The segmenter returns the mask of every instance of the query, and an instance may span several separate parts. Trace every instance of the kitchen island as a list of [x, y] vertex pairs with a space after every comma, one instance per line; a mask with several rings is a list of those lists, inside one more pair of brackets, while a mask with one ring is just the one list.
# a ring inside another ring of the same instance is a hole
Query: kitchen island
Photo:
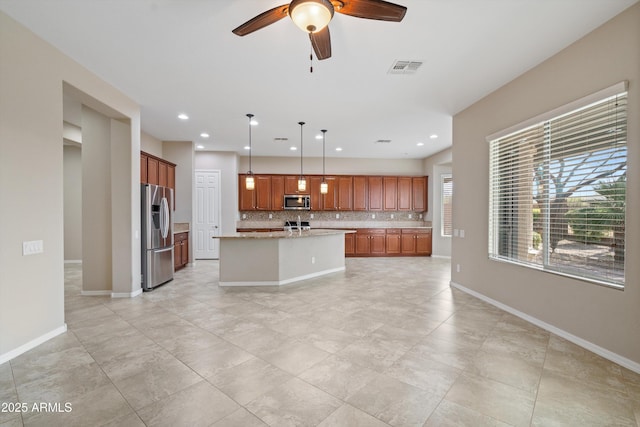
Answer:
[[327, 229], [314, 229], [301, 231], [243, 232], [215, 237], [220, 239], [220, 252], [219, 261], [220, 269], [219, 286], [278, 286], [345, 270], [344, 235], [356, 231]]

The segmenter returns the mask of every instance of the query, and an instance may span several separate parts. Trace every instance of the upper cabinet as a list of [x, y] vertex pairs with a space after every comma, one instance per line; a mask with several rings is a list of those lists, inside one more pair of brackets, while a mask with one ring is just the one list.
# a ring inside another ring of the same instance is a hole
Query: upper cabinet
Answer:
[[[266, 174], [254, 175], [255, 183], [255, 190], [245, 190], [244, 179], [246, 175], [239, 174], [239, 211], [257, 210], [282, 211], [284, 195], [297, 194], [306, 194], [311, 196], [311, 211], [396, 211], [425, 212], [427, 208], [427, 177], [395, 176], [389, 176], [337, 175], [333, 176], [309, 175], [305, 177], [307, 181], [306, 189], [301, 192], [297, 190], [298, 180], [298, 175], [270, 175]], [[328, 190], [326, 194], [321, 194], [321, 184], [324, 180], [327, 184]]]
[[176, 166], [175, 164], [147, 153], [140, 151], [140, 182], [168, 187], [173, 189], [173, 205], [175, 210], [175, 170]]

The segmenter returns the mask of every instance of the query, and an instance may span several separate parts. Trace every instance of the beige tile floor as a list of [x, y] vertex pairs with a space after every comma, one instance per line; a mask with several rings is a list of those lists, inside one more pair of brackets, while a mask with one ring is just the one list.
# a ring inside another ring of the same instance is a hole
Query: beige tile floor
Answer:
[[349, 258], [346, 272], [279, 288], [222, 289], [217, 286], [217, 261], [202, 261], [177, 273], [174, 282], [132, 300], [80, 296], [81, 273], [78, 266], [66, 267], [65, 307], [68, 332], [0, 366], [0, 402], [49, 403], [71, 403], [71, 412], [0, 412], [0, 426], [315, 426], [629, 426], [640, 423], [640, 376], [513, 316], [449, 287], [449, 262], [430, 258]]

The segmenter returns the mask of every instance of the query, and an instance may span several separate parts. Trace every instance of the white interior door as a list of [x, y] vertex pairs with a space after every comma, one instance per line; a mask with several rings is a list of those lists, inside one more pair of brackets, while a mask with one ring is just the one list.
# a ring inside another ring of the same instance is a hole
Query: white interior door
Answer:
[[212, 237], [218, 236], [220, 231], [220, 171], [208, 170], [196, 170], [195, 178], [196, 192], [196, 210], [194, 232], [194, 259], [219, 259], [219, 240]]

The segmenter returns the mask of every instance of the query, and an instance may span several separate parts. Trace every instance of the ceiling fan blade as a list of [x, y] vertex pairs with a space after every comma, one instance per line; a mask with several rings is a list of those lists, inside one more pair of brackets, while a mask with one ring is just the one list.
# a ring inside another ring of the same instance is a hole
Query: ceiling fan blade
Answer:
[[325, 28], [318, 32], [309, 34], [310, 39], [317, 58], [319, 60], [327, 59], [331, 57], [331, 44], [329, 28], [327, 25]]
[[289, 5], [285, 4], [274, 8], [264, 12], [232, 30], [233, 33], [239, 36], [244, 36], [272, 24], [285, 17], [288, 16], [288, 11]]
[[332, 1], [336, 12], [360, 18], [388, 21], [399, 22], [404, 18], [407, 8], [403, 6], [381, 0], [344, 0], [340, 1]]

